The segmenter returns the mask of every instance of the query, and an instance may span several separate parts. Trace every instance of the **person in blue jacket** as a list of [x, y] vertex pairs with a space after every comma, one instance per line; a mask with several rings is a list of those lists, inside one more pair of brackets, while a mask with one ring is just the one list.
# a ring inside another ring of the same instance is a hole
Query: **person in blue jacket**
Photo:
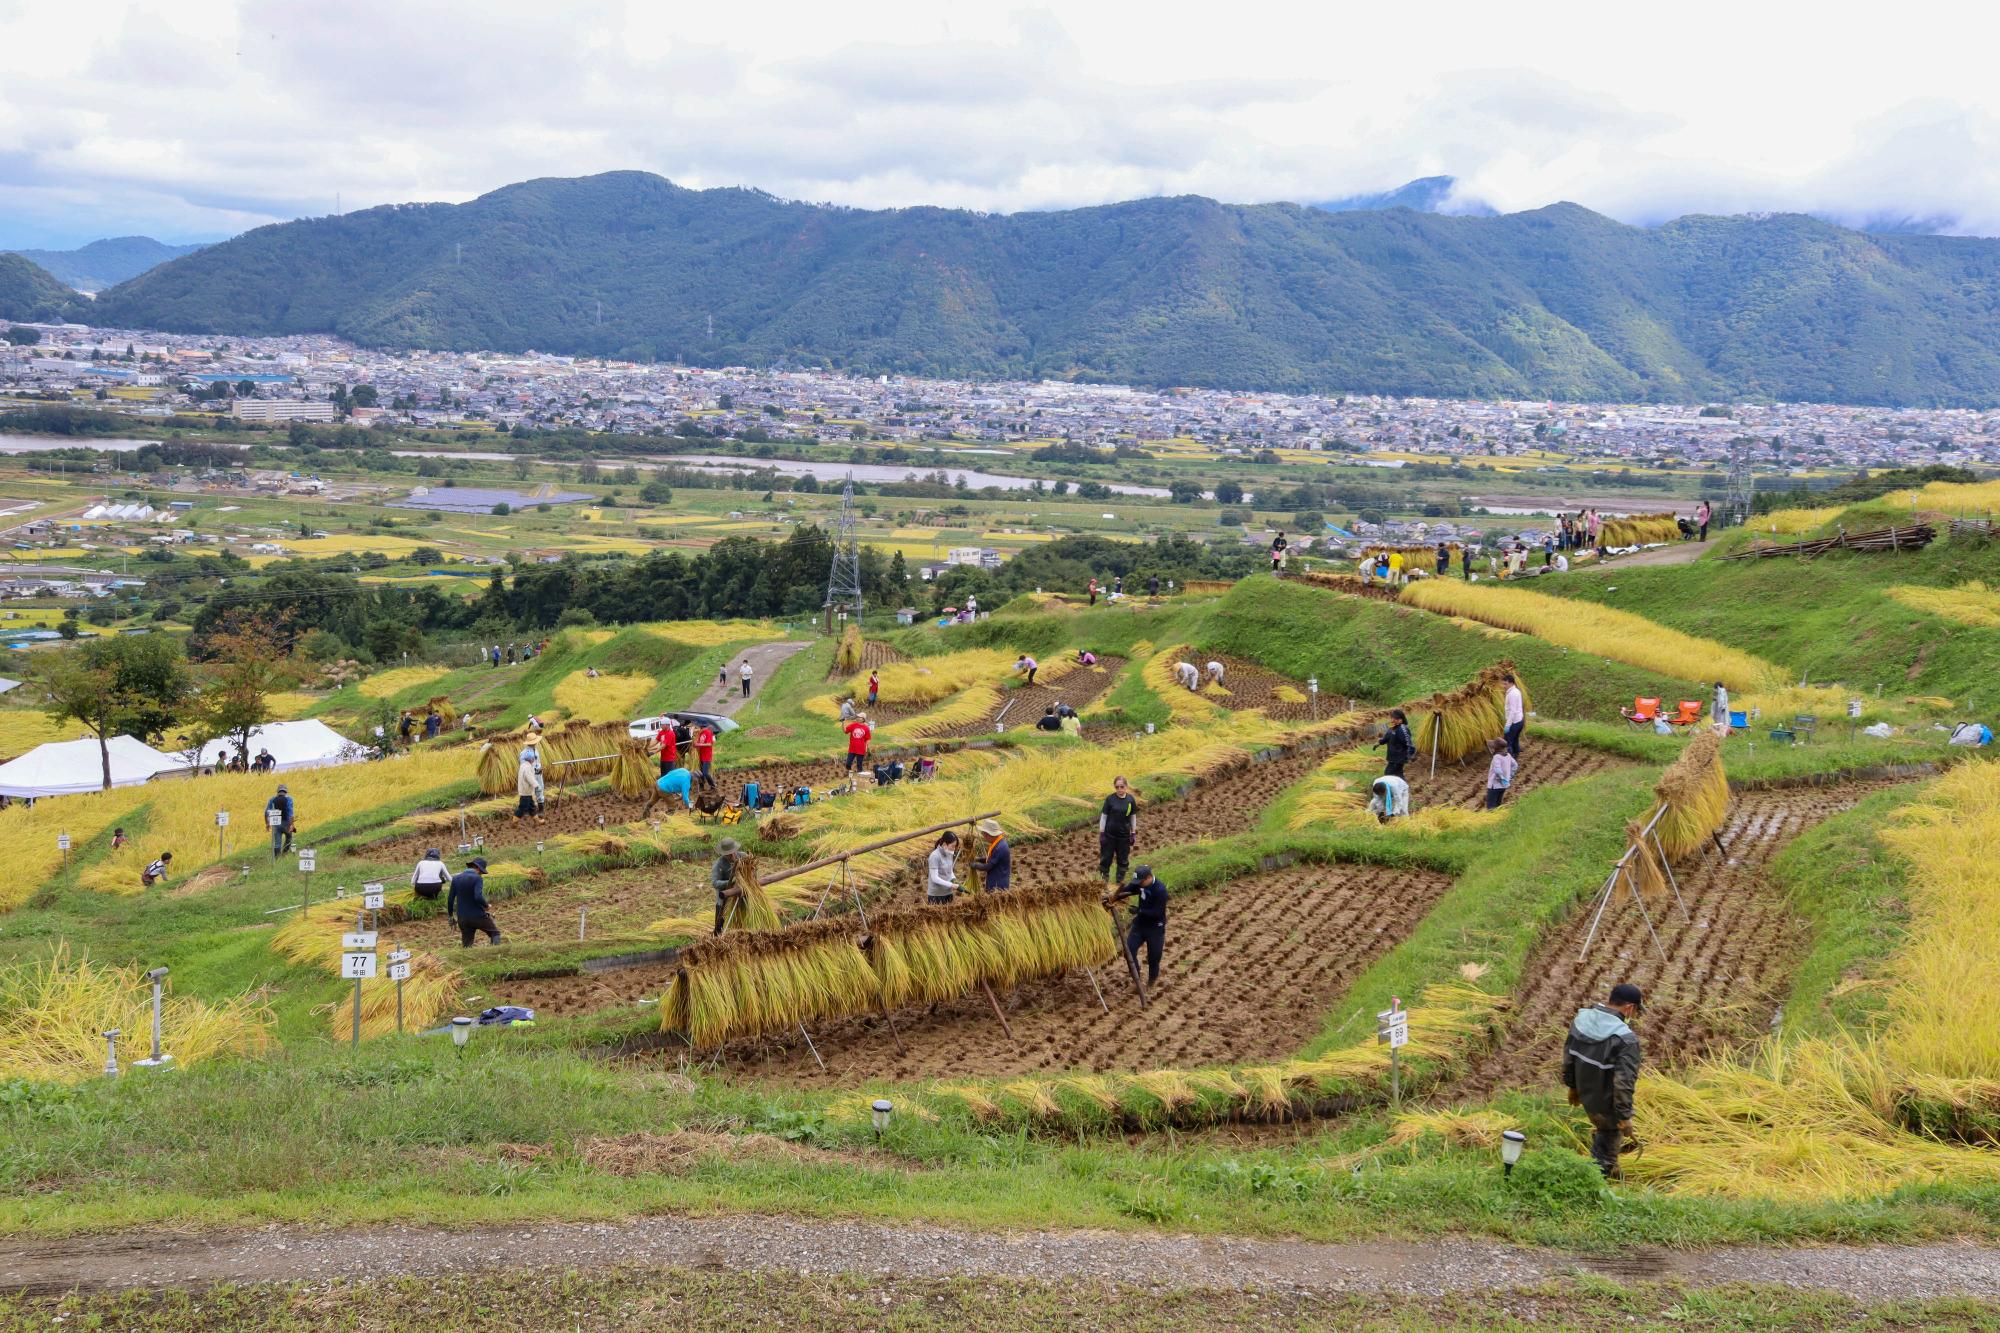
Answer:
[[1004, 891], [1011, 888], [1011, 847], [1000, 824], [991, 818], [979, 822], [976, 829], [987, 840], [983, 855], [976, 857], [972, 864], [974, 869], [982, 873], [982, 888], [988, 892]]
[[1594, 1127], [1590, 1153], [1607, 1179], [1620, 1178], [1619, 1153], [1637, 1145], [1630, 1135], [1637, 1078], [1641, 1061], [1640, 1041], [1628, 1022], [1643, 1011], [1643, 994], [1638, 986], [1627, 982], [1612, 986], [1606, 1003], [1587, 1006], [1577, 1013], [1565, 1042], [1561, 1076], [1573, 1105], [1582, 1107]]

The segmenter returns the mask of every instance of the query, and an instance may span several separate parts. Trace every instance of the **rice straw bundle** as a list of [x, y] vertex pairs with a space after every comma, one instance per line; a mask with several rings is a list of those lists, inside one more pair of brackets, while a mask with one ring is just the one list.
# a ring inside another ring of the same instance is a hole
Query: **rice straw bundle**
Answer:
[[612, 790], [619, 796], [635, 800], [645, 800], [655, 790], [658, 773], [651, 752], [636, 743], [627, 742], [620, 745], [611, 770], [610, 779]]
[[[767, 886], [759, 882], [757, 858], [741, 853], [737, 858], [734, 885], [740, 895], [733, 905], [725, 904], [725, 927], [727, 931], [777, 931], [784, 927], [784, 912], [817, 902], [822, 892], [821, 883], [806, 876], [796, 876], [775, 886]], [[693, 916], [664, 918], [646, 927], [648, 934], [712, 936], [713, 915], [698, 914]]]
[[1696, 732], [1679, 758], [1665, 770], [1654, 794], [1666, 808], [1654, 830], [1668, 857], [1677, 860], [1701, 848], [1726, 822], [1731, 795], [1722, 758], [1721, 735], [1706, 727]]
[[521, 733], [488, 741], [481, 749], [478, 770], [482, 791], [492, 795], [514, 791], [520, 750], [530, 742], [536, 745], [547, 782], [554, 786], [559, 776], [572, 783], [612, 774], [621, 751], [632, 743], [627, 724], [616, 722], [594, 723], [577, 721], [549, 729], [537, 737]]
[[863, 637], [859, 622], [848, 622], [836, 650], [835, 661], [836, 669], [845, 673], [857, 672], [862, 665]]
[[879, 986], [858, 943], [858, 922], [844, 918], [806, 922], [781, 931], [741, 931], [687, 945], [681, 952], [679, 969], [661, 1001], [662, 1031], [681, 1032], [698, 1048], [712, 1047], [737, 1038], [787, 1031], [807, 1021], [862, 1013], [875, 1007]]
[[[121, 1029], [128, 1053], [145, 1040], [151, 1021], [151, 988], [141, 968], [98, 965], [85, 958], [73, 958], [66, 943], [60, 943], [45, 957], [0, 969], [0, 1077], [68, 1082], [103, 1075], [106, 1047], [101, 1031]], [[230, 1053], [257, 1054], [267, 1048], [274, 1015], [248, 994], [214, 1004], [168, 992], [162, 1007], [163, 1046], [179, 1066]]]
[[[1406, 712], [1420, 715], [1413, 731], [1418, 757], [1427, 757], [1434, 752], [1441, 761], [1454, 761], [1483, 749], [1487, 742], [1504, 734], [1506, 676], [1513, 674], [1513, 663], [1504, 660], [1486, 669], [1459, 689], [1434, 695], [1426, 700], [1404, 706]], [[1528, 702], [1522, 685], [1524, 710]]]
[[1663, 512], [1602, 520], [1600, 527], [1600, 542], [1604, 547], [1609, 548], [1673, 542], [1681, 536], [1676, 514]]
[[447, 695], [434, 695], [427, 702], [427, 708], [440, 714], [442, 731], [449, 732], [457, 723], [460, 716]]

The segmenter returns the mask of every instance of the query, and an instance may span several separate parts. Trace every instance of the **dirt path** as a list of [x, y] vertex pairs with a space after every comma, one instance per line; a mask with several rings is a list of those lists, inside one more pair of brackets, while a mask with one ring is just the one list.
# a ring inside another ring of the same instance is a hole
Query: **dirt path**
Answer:
[[884, 1278], [940, 1277], [1128, 1281], [1140, 1273], [1162, 1288], [1435, 1295], [1519, 1288], [1582, 1274], [1632, 1281], [1669, 1278], [1696, 1286], [1754, 1282], [1833, 1292], [1864, 1302], [2000, 1297], [2000, 1249], [1959, 1242], [1787, 1249], [1736, 1246], [1688, 1253], [1630, 1249], [1606, 1259], [1457, 1238], [1416, 1242], [1325, 1243], [1212, 1236], [1062, 1231], [983, 1233], [928, 1226], [739, 1215], [691, 1218], [667, 1216], [608, 1223], [551, 1223], [465, 1229], [388, 1225], [356, 1231], [318, 1231], [276, 1225], [252, 1231], [177, 1235], [157, 1230], [51, 1241], [0, 1242], [0, 1289], [29, 1293], [328, 1280], [364, 1274], [377, 1279], [508, 1269], [590, 1270], [643, 1266]]
[[1705, 542], [1690, 541], [1680, 542], [1610, 559], [1572, 567], [1572, 572], [1584, 573], [1601, 572], [1616, 572], [1623, 569], [1644, 566], [1666, 566], [1692, 563], [1711, 547], [1713, 540]]
[[752, 700], [743, 696], [740, 683], [740, 664], [747, 660], [752, 668], [752, 698], [763, 690], [778, 666], [795, 654], [811, 646], [808, 640], [788, 640], [752, 646], [728, 662], [726, 683], [704, 685], [702, 693], [686, 707], [732, 717]]

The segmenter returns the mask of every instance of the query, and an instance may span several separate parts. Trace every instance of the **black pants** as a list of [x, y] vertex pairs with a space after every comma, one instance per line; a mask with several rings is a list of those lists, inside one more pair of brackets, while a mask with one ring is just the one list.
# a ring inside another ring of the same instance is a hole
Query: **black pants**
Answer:
[[1100, 878], [1109, 878], [1115, 861], [1118, 882], [1122, 883], [1127, 876], [1132, 844], [1131, 836], [1102, 832], [1100, 836]]
[[1520, 741], [1524, 730], [1525, 722], [1521, 721], [1508, 725], [1505, 730], [1504, 736], [1510, 755], [1518, 761], [1520, 753]]
[[1396, 755], [1386, 759], [1384, 775], [1400, 778], [1404, 777], [1404, 769], [1407, 762], [1407, 755]]
[[850, 751], [846, 754], [843, 771], [845, 773], [860, 771], [866, 766], [866, 754], [858, 754]]
[[1165, 922], [1144, 922], [1135, 918], [1128, 930], [1126, 941], [1126, 951], [1135, 963], [1140, 946], [1145, 947], [1149, 985], [1158, 980], [1162, 955], [1164, 951]]
[[1587, 1111], [1593, 1130], [1591, 1141], [1591, 1156], [1601, 1171], [1608, 1179], [1620, 1176], [1619, 1153], [1621, 1138], [1616, 1117], [1608, 1111], [1604, 1112]]
[[727, 900], [720, 895], [715, 899], [713, 933], [719, 937], [723, 932], [727, 915]]
[[499, 929], [488, 911], [482, 911], [472, 915], [460, 914], [458, 920], [462, 947], [472, 947], [476, 933], [483, 932], [488, 936], [489, 944], [498, 944], [502, 937]]
[[1709, 524], [1705, 522], [1700, 525], [1700, 540], [1706, 541], [1708, 537], [1708, 530]]
[[1507, 793], [1507, 788], [1488, 787], [1485, 793], [1485, 809], [1490, 810], [1499, 808], [1503, 803]]
[[532, 795], [522, 795], [518, 797], [515, 818], [521, 818], [535, 816], [541, 813], [538, 803]]
[[677, 758], [670, 758], [663, 752], [660, 758], [660, 775], [664, 776], [679, 764]]
[[746, 677], [741, 680], [742, 697], [747, 698], [751, 696], [751, 679]]
[[1026, 683], [1031, 686], [1035, 683], [1035, 675], [1038, 668], [1029, 668], [1026, 673]]

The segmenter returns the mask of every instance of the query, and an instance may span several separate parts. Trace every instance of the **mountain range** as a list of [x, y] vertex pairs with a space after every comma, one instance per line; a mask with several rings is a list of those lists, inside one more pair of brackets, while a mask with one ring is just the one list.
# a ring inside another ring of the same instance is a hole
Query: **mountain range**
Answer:
[[549, 351], [716, 364], [806, 365], [951, 377], [1038, 377], [1252, 389], [1630, 401], [1753, 398], [1917, 405], [2000, 404], [2000, 240], [1864, 234], [1801, 215], [1683, 218], [1654, 228], [1629, 227], [1570, 203], [1506, 216], [1443, 216], [1401, 208], [1338, 212], [1290, 204], [1238, 206], [1190, 196], [1006, 216], [927, 208], [874, 211], [785, 201], [751, 189], [688, 190], [644, 172], [512, 184], [463, 204], [409, 204], [267, 226], [164, 264], [101, 294], [89, 314], [99, 324], [238, 335], [337, 333], [369, 346]]
[[199, 250], [201, 245], [170, 245], [145, 236], [128, 236], [96, 240], [73, 250], [26, 249], [15, 251], [70, 287], [83, 292], [94, 293], [137, 276], [165, 262]]
[[79, 308], [86, 302], [72, 290], [66, 287], [45, 270], [19, 255], [11, 252], [0, 252], [0, 318], [30, 322], [56, 322], [80, 317]]

